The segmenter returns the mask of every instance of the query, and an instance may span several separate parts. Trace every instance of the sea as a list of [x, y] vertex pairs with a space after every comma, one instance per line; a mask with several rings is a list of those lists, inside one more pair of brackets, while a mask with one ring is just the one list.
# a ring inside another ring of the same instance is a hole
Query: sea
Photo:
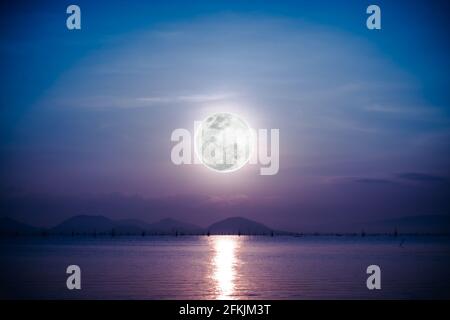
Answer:
[[[237, 299], [450, 299], [450, 237], [446, 236], [275, 236], [223, 236], [147, 236], [121, 237], [63, 236], [0, 238], [0, 298], [5, 299], [218, 299], [232, 300]], [[67, 268], [73, 264], [80, 268], [80, 289], [69, 290], [67, 284], [68, 277]], [[368, 289], [368, 266], [379, 266], [379, 289]]]

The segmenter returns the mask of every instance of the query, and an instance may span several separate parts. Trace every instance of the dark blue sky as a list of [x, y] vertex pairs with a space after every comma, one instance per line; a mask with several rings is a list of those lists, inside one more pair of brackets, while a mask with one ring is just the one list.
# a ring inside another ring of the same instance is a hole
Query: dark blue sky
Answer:
[[[338, 221], [351, 223], [418, 214], [448, 214], [449, 180], [449, 96], [448, 89], [449, 53], [447, 3], [436, 1], [376, 1], [382, 12], [382, 30], [370, 31], [365, 26], [367, 1], [130, 1], [76, 1], [82, 12], [82, 31], [70, 31], [65, 28], [67, 2], [42, 1], [24, 2], [1, 5], [0, 81], [2, 85], [1, 106], [0, 167], [2, 194], [2, 212], [19, 219], [43, 225], [55, 223], [73, 214], [102, 214], [114, 217], [152, 220], [168, 216], [203, 224], [228, 216], [242, 215], [282, 228], [298, 229], [333, 224]], [[280, 173], [275, 176], [259, 176], [257, 166], [249, 166], [233, 174], [223, 175], [210, 172], [200, 166], [174, 166], [170, 160], [170, 132], [178, 127], [192, 130], [192, 123], [215, 111], [237, 111], [255, 128], [280, 128]]]

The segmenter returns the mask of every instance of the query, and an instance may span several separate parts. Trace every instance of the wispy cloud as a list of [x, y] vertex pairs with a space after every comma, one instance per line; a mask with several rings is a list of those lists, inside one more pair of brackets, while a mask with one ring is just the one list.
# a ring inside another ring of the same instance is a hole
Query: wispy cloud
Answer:
[[397, 177], [401, 179], [417, 182], [428, 182], [435, 183], [446, 182], [448, 181], [448, 177], [441, 175], [437, 175], [424, 173], [412, 172], [405, 172], [407, 173], [403, 173], [397, 174]]
[[208, 200], [208, 203], [212, 204], [225, 205], [233, 205], [240, 204], [244, 202], [247, 202], [249, 199], [248, 195], [244, 194], [236, 194], [232, 195], [224, 195], [210, 196]]
[[354, 181], [358, 183], [369, 184], [392, 184], [395, 182], [393, 181], [388, 179], [372, 178], [355, 178]]
[[367, 177], [354, 177], [344, 178], [344, 180], [351, 181], [358, 183], [370, 185], [404, 184], [406, 180], [407, 181], [419, 183], [443, 183], [449, 181], [448, 177], [441, 175], [437, 175], [424, 173], [414, 172], [406, 172], [404, 173], [393, 174], [392, 178], [388, 177], [387, 178]]
[[226, 100], [237, 95], [234, 93], [214, 93], [210, 94], [192, 94], [188, 95], [168, 96], [158, 96], [140, 97], [135, 99], [139, 102], [153, 104], [176, 103], [178, 102], [191, 103], [201, 103]]
[[75, 97], [72, 99], [60, 99], [58, 98], [46, 100], [42, 105], [50, 105], [62, 107], [85, 108], [139, 108], [164, 106], [170, 104], [201, 104], [211, 102], [216, 102], [223, 101], [238, 96], [234, 93], [198, 93], [200, 94], [192, 93], [194, 94], [177, 95], [137, 97], [129, 97], [109, 95], [99, 95], [84, 97]]
[[439, 116], [439, 111], [436, 107], [432, 106], [410, 106], [381, 104], [372, 104], [365, 107], [364, 108], [365, 111], [379, 113], [394, 115], [405, 116]]

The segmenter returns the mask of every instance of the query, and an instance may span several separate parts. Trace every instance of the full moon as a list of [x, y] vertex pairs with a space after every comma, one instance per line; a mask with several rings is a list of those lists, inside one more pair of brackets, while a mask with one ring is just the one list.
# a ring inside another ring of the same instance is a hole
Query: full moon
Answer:
[[235, 171], [243, 167], [249, 161], [252, 150], [252, 131], [248, 124], [241, 118], [236, 115], [228, 113], [216, 113], [206, 118], [200, 125], [195, 136], [195, 149], [197, 156], [206, 167], [212, 170], [225, 173]]

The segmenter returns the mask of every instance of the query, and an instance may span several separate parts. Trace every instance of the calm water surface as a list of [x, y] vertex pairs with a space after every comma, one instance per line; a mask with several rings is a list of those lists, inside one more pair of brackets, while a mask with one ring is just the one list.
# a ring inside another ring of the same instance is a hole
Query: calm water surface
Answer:
[[[450, 239], [445, 237], [281, 237], [193, 236], [173, 237], [106, 238], [29, 238], [0, 240], [0, 298], [79, 299], [299, 299], [348, 299], [399, 298], [404, 299], [427, 298], [450, 298]], [[372, 264], [380, 265], [382, 273], [382, 290], [369, 291], [366, 287], [366, 267]], [[70, 291], [66, 288], [66, 267], [72, 264], [80, 265], [82, 272], [82, 289]]]

